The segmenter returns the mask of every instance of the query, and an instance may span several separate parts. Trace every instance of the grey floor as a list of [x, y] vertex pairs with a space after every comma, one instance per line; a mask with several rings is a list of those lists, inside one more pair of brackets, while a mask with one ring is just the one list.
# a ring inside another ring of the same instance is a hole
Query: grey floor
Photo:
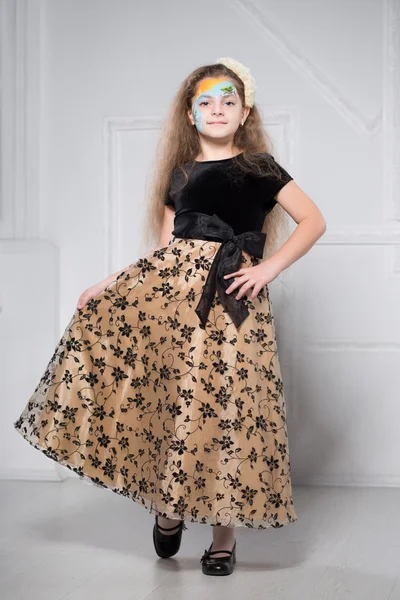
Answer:
[[175, 557], [166, 560], [158, 558], [154, 551], [151, 535], [154, 518], [142, 507], [125, 498], [74, 479], [61, 483], [0, 481], [1, 535], [0, 600], [125, 600], [196, 599], [223, 600], [227, 599], [320, 600], [346, 599], [357, 600], [400, 600], [400, 489], [370, 488], [293, 487], [298, 521], [280, 529], [256, 530], [237, 528], [237, 563], [234, 573], [226, 577], [211, 577], [202, 574], [199, 561], [201, 555], [211, 542], [211, 527], [188, 522], [180, 551]]

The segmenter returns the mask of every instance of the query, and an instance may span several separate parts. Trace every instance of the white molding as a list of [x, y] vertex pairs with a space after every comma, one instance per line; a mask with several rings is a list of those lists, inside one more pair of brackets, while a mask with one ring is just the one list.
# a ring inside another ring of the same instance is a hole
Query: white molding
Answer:
[[[33, 252], [51, 253], [57, 256], [57, 262], [59, 259], [60, 248], [50, 240], [40, 239], [0, 239], [0, 255], [13, 254], [30, 254]], [[57, 265], [57, 269], [59, 269], [59, 265]]]
[[384, 35], [383, 46], [384, 50], [383, 61], [383, 126], [382, 149], [384, 176], [384, 218], [388, 221], [400, 221], [400, 0], [384, 0]]
[[[283, 134], [282, 139], [282, 146], [279, 152], [280, 156], [275, 158], [279, 161], [281, 156], [285, 158], [285, 166], [287, 163], [287, 169], [294, 172], [297, 161], [298, 124], [299, 120], [299, 111], [297, 106], [283, 106], [259, 105], [259, 109], [263, 117], [263, 124], [269, 134], [270, 126], [278, 126], [282, 127]], [[275, 150], [273, 154], [275, 157]]]
[[398, 244], [396, 245], [392, 245], [385, 249], [385, 278], [388, 282], [389, 279], [400, 279], [400, 248]]
[[15, 85], [15, 7], [10, 0], [1, 0], [0, 6], [1, 14], [0, 54], [1, 66], [1, 149], [0, 154], [1, 166], [0, 215], [0, 237], [12, 237], [14, 226], [13, 206], [15, 180], [13, 175], [15, 170], [15, 142], [14, 119]]
[[267, 39], [273, 46], [280, 53], [296, 72], [300, 73], [321, 95], [357, 132], [367, 138], [374, 136], [380, 130], [382, 117], [381, 112], [370, 118], [357, 108], [325, 73], [294, 46], [293, 42], [289, 41], [279, 28], [267, 18], [265, 14], [253, 0], [233, 0], [231, 5], [235, 7], [241, 16], [245, 16]]
[[106, 118], [104, 123], [105, 157], [105, 192], [104, 215], [104, 272], [106, 276], [120, 268], [121, 264], [121, 244], [122, 234], [121, 230], [122, 208], [122, 202], [120, 186], [121, 177], [120, 164], [120, 137], [122, 133], [141, 130], [148, 131], [160, 130], [162, 122], [160, 117], [146, 117]]
[[391, 246], [400, 244], [400, 227], [396, 228], [389, 226], [382, 225], [378, 227], [371, 225], [366, 225], [362, 226], [348, 226], [341, 228], [334, 228], [331, 232], [327, 230], [321, 238], [315, 243], [318, 245], [376, 245]]
[[0, 238], [23, 238], [40, 237], [40, 166], [41, 150], [40, 146], [41, 84], [42, 26], [43, 7], [42, 0], [2, 0], [1, 8], [2, 98], [2, 173], [4, 178], [1, 196], [2, 216], [0, 223]]

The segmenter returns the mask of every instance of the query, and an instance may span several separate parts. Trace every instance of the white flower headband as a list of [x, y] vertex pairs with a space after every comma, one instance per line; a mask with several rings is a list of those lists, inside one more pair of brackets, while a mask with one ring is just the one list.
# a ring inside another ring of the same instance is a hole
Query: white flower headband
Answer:
[[230, 57], [224, 57], [216, 60], [215, 63], [224, 64], [228, 68], [235, 72], [236, 74], [243, 82], [245, 90], [245, 105], [249, 107], [253, 107], [255, 100], [255, 91], [257, 88], [255, 84], [255, 79], [251, 74], [249, 68], [244, 65], [238, 61]]

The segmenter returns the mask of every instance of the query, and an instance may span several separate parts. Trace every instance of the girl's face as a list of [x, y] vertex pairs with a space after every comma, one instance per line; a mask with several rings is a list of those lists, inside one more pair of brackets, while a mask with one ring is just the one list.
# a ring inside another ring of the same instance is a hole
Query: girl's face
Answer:
[[242, 108], [242, 104], [234, 83], [225, 77], [221, 77], [206, 78], [199, 82], [193, 99], [191, 112], [189, 110], [189, 117], [192, 124], [195, 125], [199, 133], [210, 137], [217, 138], [233, 137], [240, 124], [245, 121], [249, 110], [248, 108]]

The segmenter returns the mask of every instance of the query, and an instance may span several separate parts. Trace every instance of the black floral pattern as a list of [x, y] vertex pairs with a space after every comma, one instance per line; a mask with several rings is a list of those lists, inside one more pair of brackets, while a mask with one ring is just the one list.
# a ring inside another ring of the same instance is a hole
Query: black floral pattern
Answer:
[[[144, 255], [84, 307], [75, 311], [44, 373], [21, 415], [14, 424], [17, 431], [33, 446], [50, 458], [72, 470], [88, 483], [103, 487], [143, 505], [152, 514], [206, 524], [263, 529], [269, 527], [278, 528], [297, 520], [292, 497], [285, 400], [268, 286], [264, 287], [253, 302], [243, 296], [250, 313], [238, 331], [216, 294], [206, 324], [202, 325], [194, 311], [220, 242], [174, 237], [168, 246]], [[242, 265], [258, 264], [260, 259], [242, 252]]]

